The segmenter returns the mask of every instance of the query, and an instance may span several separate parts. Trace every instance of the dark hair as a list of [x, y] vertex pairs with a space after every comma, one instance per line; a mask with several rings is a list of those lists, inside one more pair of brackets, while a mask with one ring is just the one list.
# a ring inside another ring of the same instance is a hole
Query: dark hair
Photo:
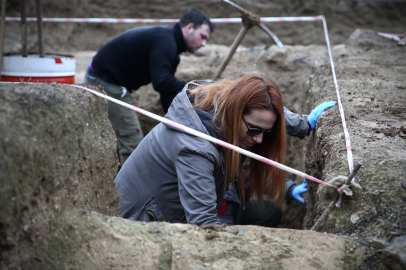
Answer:
[[[195, 106], [205, 111], [215, 109], [214, 119], [220, 118], [221, 122], [220, 130], [224, 133], [225, 140], [229, 143], [238, 146], [238, 135], [240, 132], [241, 123], [243, 114], [249, 114], [254, 110], [270, 110], [276, 114], [277, 118], [273, 128], [275, 130], [270, 136], [263, 139], [261, 144], [257, 144], [253, 146], [251, 152], [258, 154], [282, 164], [285, 164], [286, 146], [286, 133], [285, 129], [283, 99], [279, 87], [271, 80], [260, 75], [250, 74], [235, 80], [223, 79], [212, 84], [204, 85], [190, 91], [191, 97], [195, 97]], [[252, 158], [250, 165], [250, 189], [262, 205], [264, 193], [270, 195], [273, 201], [279, 204], [283, 204], [285, 193], [285, 180], [284, 171], [268, 165]], [[237, 178], [240, 195], [244, 200], [245, 194], [245, 181], [243, 174], [241, 163], [241, 158], [239, 153], [225, 148], [225, 173], [228, 183], [234, 184], [234, 179]], [[204, 92], [204, 96], [198, 94]]]
[[214, 31], [214, 27], [209, 18], [204, 13], [199, 10], [195, 9], [190, 9], [183, 15], [179, 22], [180, 27], [182, 28], [190, 23], [193, 23], [194, 27], [194, 29], [197, 29], [201, 27], [201, 25], [205, 24], [209, 26], [211, 33], [215, 32]]

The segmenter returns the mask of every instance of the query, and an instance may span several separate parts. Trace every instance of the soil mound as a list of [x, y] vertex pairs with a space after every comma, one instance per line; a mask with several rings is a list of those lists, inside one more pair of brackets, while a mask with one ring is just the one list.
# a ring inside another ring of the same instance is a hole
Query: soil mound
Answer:
[[112, 215], [118, 214], [118, 196], [115, 190], [113, 180], [118, 169], [115, 134], [107, 117], [107, 104], [102, 100], [73, 87], [55, 84], [0, 84], [0, 206], [0, 265], [3, 270], [11, 265], [17, 265], [27, 269], [37, 268], [36, 265], [43, 264], [44, 251], [52, 250], [51, 239], [60, 232], [56, 225], [62, 213], [72, 208], [84, 210], [93, 209], [105, 214]]
[[[333, 51], [340, 94], [345, 114], [346, 125], [350, 135], [354, 163], [363, 165], [355, 179], [362, 187], [363, 191], [354, 191], [354, 197], [344, 196], [341, 207], [334, 209], [320, 230], [346, 236], [350, 256], [363, 258], [365, 267], [379, 267], [380, 257], [375, 254], [399, 235], [406, 235], [406, 180], [405, 176], [406, 166], [406, 136], [405, 132], [406, 122], [405, 92], [406, 79], [404, 75], [406, 51], [401, 47], [397, 47], [394, 41], [380, 37], [370, 30], [358, 30], [353, 33], [345, 44], [336, 46]], [[309, 173], [320, 179], [332, 180], [336, 175], [348, 175], [347, 153], [342, 124], [337, 106], [322, 115], [318, 122], [314, 139], [306, 158], [306, 168]], [[311, 76], [309, 99], [316, 103], [326, 100], [336, 100], [335, 89], [329, 65], [321, 65]], [[323, 212], [332, 199], [325, 188], [311, 183], [305, 227], [309, 229]], [[357, 260], [351, 259], [346, 268], [356, 269]]]
[[[344, 264], [345, 242], [343, 238], [333, 235], [307, 231], [265, 228], [258, 226], [235, 226], [229, 227], [215, 226], [199, 227], [194, 225], [180, 224], [172, 224], [161, 222], [142, 223], [118, 218], [110, 218], [106, 220], [106, 216], [94, 213], [86, 217], [87, 226], [92, 228], [92, 234], [88, 237], [88, 241], [75, 253], [67, 257], [65, 267], [84, 269], [195, 269], [284, 269], [288, 270], [301, 269], [343, 269]], [[82, 231], [81, 224], [75, 230]]]

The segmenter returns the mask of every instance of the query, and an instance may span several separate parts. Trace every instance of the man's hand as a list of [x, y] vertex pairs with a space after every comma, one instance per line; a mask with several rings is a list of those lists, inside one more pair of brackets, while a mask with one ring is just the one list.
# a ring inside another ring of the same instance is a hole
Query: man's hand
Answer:
[[324, 102], [319, 105], [313, 110], [311, 112], [308, 117], [308, 121], [311, 127], [311, 131], [312, 130], [316, 127], [317, 121], [320, 116], [323, 112], [331, 107], [335, 106], [338, 103], [335, 101], [327, 101], [329, 102]]
[[306, 179], [304, 179], [301, 185], [299, 185], [293, 188], [292, 193], [292, 197], [296, 200], [302, 203], [304, 203], [305, 202], [303, 198], [301, 196], [302, 194], [307, 192], [307, 183]]

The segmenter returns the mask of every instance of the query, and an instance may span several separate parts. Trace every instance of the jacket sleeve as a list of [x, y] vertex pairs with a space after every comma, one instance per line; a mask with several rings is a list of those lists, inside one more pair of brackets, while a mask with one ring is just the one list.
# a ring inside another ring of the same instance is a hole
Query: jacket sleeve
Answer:
[[301, 115], [292, 112], [285, 107], [284, 108], [285, 122], [286, 128], [288, 135], [298, 137], [302, 139], [310, 133], [310, 125], [308, 121], [308, 115], [304, 115], [300, 116]]
[[186, 82], [178, 80], [174, 77], [175, 71], [176, 73], [176, 68], [179, 63], [179, 57], [177, 53], [177, 48], [175, 43], [169, 39], [162, 38], [155, 41], [150, 49], [149, 64], [150, 74], [152, 83], [155, 90], [161, 93], [165, 93], [175, 95], [182, 90], [186, 83]]
[[217, 214], [217, 201], [215, 180], [213, 175], [215, 166], [215, 162], [214, 157], [198, 149], [192, 149], [188, 148], [180, 151], [177, 159], [175, 165], [178, 178], [179, 194], [181, 203], [184, 209], [187, 222], [192, 224], [201, 225], [222, 224]]
[[292, 180], [287, 178], [285, 180], [285, 198], [286, 200], [290, 200], [293, 199], [292, 194], [293, 189], [298, 185]]

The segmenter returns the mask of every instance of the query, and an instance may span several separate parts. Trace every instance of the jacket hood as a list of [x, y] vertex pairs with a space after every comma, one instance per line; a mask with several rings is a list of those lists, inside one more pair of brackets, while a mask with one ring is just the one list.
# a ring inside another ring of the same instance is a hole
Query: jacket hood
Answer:
[[[193, 105], [190, 101], [187, 91], [189, 89], [193, 89], [193, 86], [188, 83], [178, 95], [173, 100], [168, 112], [165, 116], [165, 118], [193, 129], [208, 135], [212, 135], [206, 128], [196, 111]], [[202, 84], [207, 83], [207, 81], [192, 81], [198, 84]], [[179, 132], [183, 132], [171, 126], [164, 124], [168, 128], [179, 131]]]

